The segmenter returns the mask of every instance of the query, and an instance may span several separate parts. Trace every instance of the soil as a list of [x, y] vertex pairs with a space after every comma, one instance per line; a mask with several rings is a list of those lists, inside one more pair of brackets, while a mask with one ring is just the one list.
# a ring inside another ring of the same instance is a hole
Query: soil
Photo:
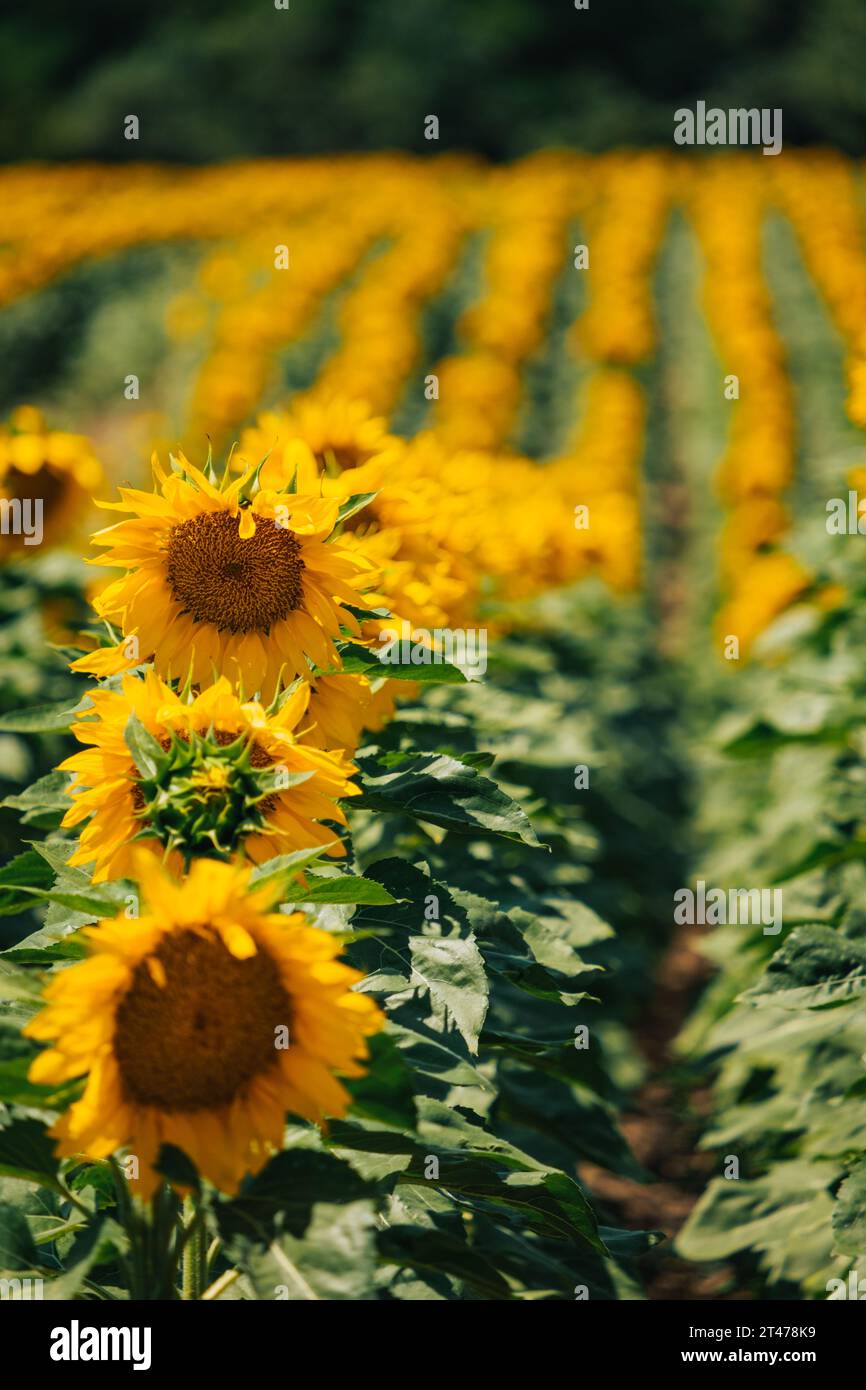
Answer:
[[[715, 1156], [697, 1148], [703, 1118], [710, 1113], [710, 1093], [706, 1087], [694, 1089], [684, 1098], [670, 1076], [676, 1060], [672, 1052], [673, 1043], [711, 970], [707, 962], [682, 935], [675, 937], [659, 965], [645, 1015], [639, 1021], [635, 1030], [635, 1043], [648, 1064], [650, 1077], [635, 1096], [632, 1109], [623, 1115], [619, 1124], [638, 1161], [655, 1177], [646, 1184], [617, 1175], [589, 1162], [580, 1166], [579, 1177], [596, 1198], [616, 1213], [617, 1220], [630, 1229], [661, 1230], [669, 1240], [653, 1255], [651, 1267], [643, 1272], [647, 1299], [708, 1301], [748, 1299], [748, 1291], [737, 1290], [730, 1267], [690, 1265], [673, 1254], [672, 1243], [716, 1168]], [[689, 939], [694, 940], [694, 927], [688, 927]]]

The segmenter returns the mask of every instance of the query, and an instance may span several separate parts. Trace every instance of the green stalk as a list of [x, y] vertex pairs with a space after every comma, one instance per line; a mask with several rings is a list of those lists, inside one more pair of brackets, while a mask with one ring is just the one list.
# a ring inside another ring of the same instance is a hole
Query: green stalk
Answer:
[[128, 1234], [130, 1243], [129, 1258], [121, 1257], [121, 1263], [127, 1278], [130, 1299], [138, 1299], [144, 1296], [143, 1279], [145, 1262], [144, 1257], [142, 1225], [135, 1211], [125, 1175], [114, 1156], [110, 1156], [108, 1160], [114, 1182], [118, 1220]]
[[176, 1280], [177, 1262], [175, 1251], [178, 1220], [178, 1205], [175, 1197], [168, 1184], [162, 1184], [154, 1196], [152, 1206], [151, 1281], [156, 1293], [150, 1296], [164, 1300], [176, 1299]]
[[203, 1214], [194, 1195], [190, 1195], [184, 1198], [183, 1208], [184, 1220], [184, 1230], [182, 1260], [182, 1300], [187, 1301], [200, 1301], [205, 1288], [207, 1253]]

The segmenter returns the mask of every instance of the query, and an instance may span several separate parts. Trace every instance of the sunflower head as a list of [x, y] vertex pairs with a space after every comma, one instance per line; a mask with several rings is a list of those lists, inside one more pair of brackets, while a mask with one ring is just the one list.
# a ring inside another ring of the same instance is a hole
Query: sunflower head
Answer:
[[[95, 863], [94, 880], [126, 876], [133, 862], [132, 842], [143, 842], [178, 868], [194, 857], [228, 858], [240, 851], [255, 862], [315, 846], [334, 856], [346, 853], [334, 827], [347, 824], [341, 800], [359, 793], [349, 778], [354, 769], [342, 750], [350, 743], [308, 745], [300, 741], [317, 719], [309, 710], [310, 686], [304, 682], [277, 697], [267, 709], [255, 701], [242, 701], [225, 677], [198, 693], [177, 692], [150, 670], [143, 679], [127, 675], [116, 689], [94, 689], [85, 718], [73, 725], [73, 733], [85, 747], [60, 765], [76, 776], [69, 789], [73, 802], [63, 821], [68, 828], [85, 822], [72, 865]], [[342, 735], [348, 720], [326, 720], [326, 733]]]
[[56, 975], [45, 991], [45, 1008], [26, 1026], [27, 1035], [52, 1044], [32, 1062], [31, 1079], [42, 1084], [87, 1077], [83, 1094], [53, 1127], [60, 1153], [101, 1159], [126, 1146], [139, 1158], [140, 1190], [146, 1198], [160, 1182], [155, 1167], [163, 1144], [182, 1148], [204, 1178], [232, 1193], [246, 1173], [258, 1171], [280, 1145], [288, 1112], [316, 1122], [345, 1113], [350, 1097], [337, 1076], [362, 1076], [368, 1036], [382, 1028], [383, 1016], [373, 1001], [353, 988], [363, 977], [338, 960], [340, 944], [333, 934], [312, 927], [302, 914], [272, 912], [273, 892], [250, 889], [250, 869], [196, 860], [184, 882], [176, 883], [144, 855], [137, 874], [148, 912], [132, 922], [123, 916], [85, 930], [90, 956]]
[[291, 465], [291, 455], [299, 442], [308, 449], [319, 470], [331, 476], [363, 466], [379, 456], [391, 455], [401, 444], [397, 437], [388, 433], [386, 421], [374, 414], [367, 402], [342, 396], [309, 394], [295, 397], [286, 409], [263, 413], [254, 426], [245, 432], [241, 441], [241, 453], [247, 456], [268, 456], [271, 470], [286, 471]]
[[90, 495], [103, 484], [103, 472], [86, 437], [49, 429], [40, 412], [32, 406], [21, 406], [14, 411], [8, 421], [0, 427], [0, 499], [4, 503], [3, 533], [0, 537], [0, 555], [25, 553], [31, 544], [52, 544], [64, 539], [79, 525], [90, 503]]
[[277, 804], [277, 792], [315, 777], [314, 769], [291, 773], [242, 730], [235, 736], [212, 727], [202, 731], [173, 729], [159, 742], [133, 715], [125, 733], [139, 775], [132, 792], [142, 839], [157, 839], [166, 850], [179, 852], [186, 863], [196, 856], [228, 858], [246, 837], [266, 833], [269, 815]]
[[357, 636], [358, 625], [350, 609], [369, 582], [371, 563], [340, 543], [341, 499], [325, 496], [314, 478], [309, 492], [301, 492], [296, 475], [273, 486], [262, 486], [262, 462], [254, 464], [232, 482], [228, 466], [220, 478], [209, 465], [202, 472], [181, 456], [173, 459], [167, 474], [154, 459], [155, 493], [121, 488], [121, 502], [101, 505], [134, 515], [95, 535], [94, 542], [107, 550], [103, 563], [127, 572], [99, 595], [95, 605], [99, 616], [118, 627], [124, 638], [108, 656], [104, 651], [81, 658], [73, 668], [99, 675], [122, 671], [151, 660], [160, 675], [205, 685], [222, 672], [251, 692], [260, 691], [268, 700], [280, 683], [308, 673], [312, 665], [326, 669], [340, 665], [335, 642], [345, 629]]

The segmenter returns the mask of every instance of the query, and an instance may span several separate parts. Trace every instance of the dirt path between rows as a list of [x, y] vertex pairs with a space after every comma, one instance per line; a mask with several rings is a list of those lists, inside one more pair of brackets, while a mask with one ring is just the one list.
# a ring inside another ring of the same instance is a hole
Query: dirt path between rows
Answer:
[[[654, 979], [646, 1013], [636, 1026], [635, 1041], [649, 1068], [649, 1079], [635, 1094], [632, 1107], [621, 1116], [620, 1126], [637, 1159], [656, 1179], [647, 1183], [624, 1178], [590, 1163], [580, 1165], [579, 1177], [599, 1201], [612, 1208], [621, 1224], [632, 1229], [662, 1230], [669, 1239], [648, 1259], [644, 1276], [648, 1300], [732, 1300], [749, 1298], [748, 1292], [736, 1289], [731, 1269], [688, 1264], [673, 1253], [672, 1243], [717, 1167], [715, 1155], [697, 1149], [702, 1118], [709, 1114], [709, 1089], [697, 1088], [684, 1097], [669, 1078], [675, 1059], [671, 1047], [711, 970], [705, 960], [682, 935], [675, 938], [661, 960]], [[688, 927], [689, 938], [694, 939], [694, 927]]]
[[[713, 968], [695, 948], [695, 927], [676, 928], [654, 974], [645, 1011], [634, 1028], [634, 1043], [647, 1064], [649, 1078], [635, 1094], [631, 1108], [620, 1117], [620, 1126], [637, 1159], [656, 1180], [645, 1183], [624, 1178], [591, 1164], [580, 1165], [580, 1177], [597, 1199], [612, 1210], [618, 1222], [632, 1229], [662, 1230], [669, 1239], [641, 1264], [647, 1297], [651, 1300], [725, 1300], [749, 1298], [748, 1291], [737, 1290], [732, 1269], [686, 1263], [673, 1253], [672, 1243], [710, 1179], [718, 1172], [717, 1156], [697, 1149], [699, 1137], [710, 1111], [710, 1091], [705, 1085], [687, 1092], [673, 1079], [678, 1065], [672, 1047]], [[703, 402], [702, 342], [691, 341], [697, 325], [694, 309], [700, 287], [700, 264], [692, 251], [685, 283], [681, 262], [661, 273], [675, 277], [679, 297], [674, 302], [669, 292], [658, 297], [657, 313], [667, 308], [670, 320], [661, 327], [657, 366], [657, 396], [662, 406], [654, 450], [648, 453], [647, 466], [655, 462], [644, 503], [645, 525], [653, 535], [649, 582], [656, 607], [659, 650], [675, 666], [690, 660], [696, 623], [702, 622], [701, 602], [692, 581], [695, 571], [694, 528], [701, 521], [708, 478], [703, 476], [702, 416], [697, 404]], [[686, 248], [690, 236], [682, 223], [679, 237]]]

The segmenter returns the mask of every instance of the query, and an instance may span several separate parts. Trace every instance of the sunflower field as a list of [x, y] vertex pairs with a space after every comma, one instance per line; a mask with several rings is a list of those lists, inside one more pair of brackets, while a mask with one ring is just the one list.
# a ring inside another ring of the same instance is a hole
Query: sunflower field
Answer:
[[866, 188], [855, 160], [807, 147], [770, 160], [757, 153], [541, 152], [498, 166], [467, 155], [361, 154], [206, 165], [21, 164], [0, 170], [0, 413], [0, 1281], [50, 1300], [644, 1301], [843, 1298], [866, 1253], [866, 691], [859, 489], [866, 489]]

